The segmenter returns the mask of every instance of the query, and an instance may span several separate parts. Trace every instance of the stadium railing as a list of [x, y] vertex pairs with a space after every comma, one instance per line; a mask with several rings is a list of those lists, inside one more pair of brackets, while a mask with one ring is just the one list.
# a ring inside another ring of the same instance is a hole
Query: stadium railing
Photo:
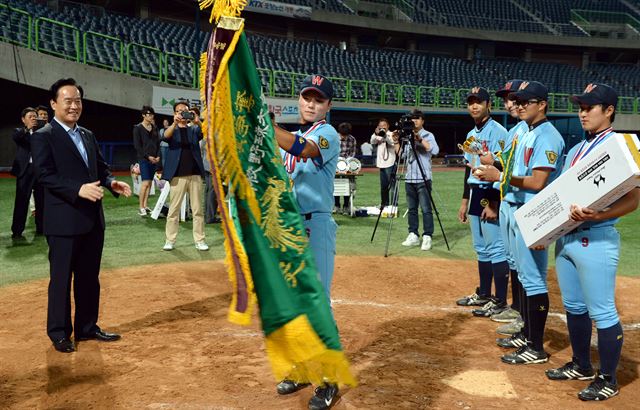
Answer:
[[[83, 33], [80, 42], [80, 31], [72, 25], [41, 17], [34, 19], [25, 11], [0, 4], [0, 12], [5, 8], [9, 8], [12, 16], [26, 17], [27, 28], [20, 25], [14, 32], [24, 33], [21, 40], [0, 34], [0, 40], [29, 48], [33, 48], [37, 51], [111, 70], [170, 84], [196, 88], [198, 83], [198, 68], [196, 58], [187, 55], [163, 51], [148, 45], [136, 43], [126, 43], [118, 38], [90, 31]], [[336, 101], [352, 103], [366, 103], [390, 106], [418, 106], [438, 108], [466, 109], [465, 99], [468, 89], [460, 89], [445, 87], [390, 83], [338, 77], [330, 77], [336, 89]], [[266, 96], [274, 97], [295, 98], [298, 92], [297, 85], [308, 74], [258, 68]], [[106, 64], [91, 58], [89, 51], [89, 39], [104, 41], [106, 46], [116, 47], [118, 51], [118, 59], [111, 64]], [[576, 113], [576, 108], [568, 100], [568, 94], [552, 93], [549, 97], [549, 105], [552, 112]], [[626, 114], [640, 114], [640, 97], [621, 96], [619, 100], [618, 112]], [[496, 98], [493, 103], [496, 108], [501, 105], [501, 101]], [[64, 44], [61, 46], [54, 41], [62, 39]], [[141, 64], [146, 64], [147, 70], [143, 70]], [[32, 33], [35, 33], [35, 41], [32, 41]]]
[[[116, 37], [111, 36], [91, 31], [83, 32], [83, 63], [118, 72], [124, 72], [124, 66], [125, 62], [124, 55], [124, 44], [122, 40]], [[89, 47], [87, 42], [93, 40], [95, 43], [102, 42], [102, 46], [116, 48], [118, 52], [117, 53], [118, 59], [112, 62], [112, 64], [107, 64], [99, 60], [97, 62], [88, 52]]]
[[[27, 11], [16, 9], [4, 4], [0, 3], [0, 12], [3, 17], [2, 26], [4, 26], [0, 32], [0, 40], [28, 48], [32, 48], [32, 16]], [[27, 18], [27, 27], [20, 23], [21, 16]], [[26, 33], [24, 32], [26, 28]]]

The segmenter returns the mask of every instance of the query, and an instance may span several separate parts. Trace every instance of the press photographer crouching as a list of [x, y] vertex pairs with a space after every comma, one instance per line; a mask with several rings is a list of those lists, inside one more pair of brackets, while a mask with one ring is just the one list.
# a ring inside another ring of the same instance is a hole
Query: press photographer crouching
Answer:
[[[434, 224], [430, 196], [432, 185], [432, 165], [431, 158], [439, 153], [439, 148], [433, 134], [423, 128], [425, 116], [420, 110], [413, 110], [409, 116], [405, 116], [398, 125], [398, 129], [393, 134], [396, 153], [401, 155], [406, 162], [405, 187], [408, 212], [408, 229], [409, 233], [402, 246], [414, 246], [421, 245], [421, 250], [426, 251], [431, 249], [432, 236], [434, 231]], [[419, 227], [418, 206], [420, 206], [423, 218], [423, 229], [422, 236], [419, 236]], [[412, 130], [409, 120], [413, 122]], [[399, 151], [402, 144], [402, 152]]]

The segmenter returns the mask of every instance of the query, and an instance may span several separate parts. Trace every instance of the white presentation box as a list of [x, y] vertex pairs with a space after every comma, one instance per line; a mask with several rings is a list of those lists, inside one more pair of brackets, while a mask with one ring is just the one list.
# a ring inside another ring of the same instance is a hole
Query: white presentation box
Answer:
[[[616, 134], [609, 137], [574, 165], [515, 212], [516, 221], [528, 247], [547, 246], [579, 226], [582, 222], [573, 221], [569, 218], [570, 206], [574, 204], [600, 211], [608, 206], [640, 184], [640, 142], [635, 134]], [[572, 157], [565, 160], [570, 162]]]

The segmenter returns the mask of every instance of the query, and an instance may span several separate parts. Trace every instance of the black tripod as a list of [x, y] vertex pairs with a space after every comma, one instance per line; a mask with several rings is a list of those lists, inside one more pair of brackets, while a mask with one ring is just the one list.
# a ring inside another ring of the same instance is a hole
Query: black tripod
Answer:
[[[438, 221], [447, 249], [450, 250], [448, 242], [438, 211], [427, 183], [426, 175], [422, 164], [419, 159], [416, 149], [415, 144], [411, 139], [413, 139], [412, 131], [408, 136], [401, 134], [400, 143], [400, 147], [389, 182], [390, 186], [393, 186], [393, 192], [391, 204], [393, 210], [393, 206], [398, 213], [398, 205], [399, 187], [398, 174], [405, 175], [407, 164], [407, 160], [403, 154], [407, 143], [411, 148], [414, 159], [417, 163], [426, 191], [428, 195], [432, 210]], [[392, 231], [393, 217], [391, 217], [389, 222], [384, 256], [388, 257], [388, 250]], [[373, 242], [380, 220], [384, 206], [381, 204], [378, 216], [372, 233], [371, 242]]]

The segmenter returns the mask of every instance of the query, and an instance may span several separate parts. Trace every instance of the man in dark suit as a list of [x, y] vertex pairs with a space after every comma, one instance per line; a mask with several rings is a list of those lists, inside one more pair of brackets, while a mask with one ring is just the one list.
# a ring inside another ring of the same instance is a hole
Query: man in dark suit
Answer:
[[[17, 128], [13, 132], [12, 137], [17, 147], [16, 154], [11, 171], [12, 175], [16, 176], [16, 190], [13, 214], [12, 227], [12, 239], [20, 239], [25, 228], [29, 205], [30, 198], [35, 186], [35, 176], [33, 171], [30, 141], [31, 137], [37, 126], [37, 114], [34, 108], [28, 107], [22, 110], [21, 116], [23, 127]], [[35, 189], [36, 210], [36, 233], [42, 234], [42, 190]]]
[[[164, 131], [162, 140], [168, 143], [169, 147], [163, 171], [162, 179], [170, 182], [170, 204], [165, 228], [166, 240], [163, 249], [169, 251], [174, 249], [179, 227], [179, 215], [182, 201], [186, 193], [189, 194], [193, 220], [193, 237], [196, 249], [200, 251], [207, 251], [209, 248], [205, 241], [204, 222], [204, 214], [202, 208], [202, 204], [204, 168], [199, 142], [203, 137], [200, 127], [200, 118], [189, 111], [189, 107], [186, 102], [179, 101], [174, 104], [174, 122]], [[192, 120], [192, 125], [188, 125], [188, 120]]]
[[[34, 134], [31, 143], [34, 163], [38, 180], [44, 189], [44, 231], [49, 246], [50, 278], [48, 302], [47, 332], [57, 351], [72, 352], [76, 348], [70, 337], [75, 328], [75, 341], [94, 339], [101, 341], [114, 341], [120, 339], [119, 335], [105, 332], [97, 325], [99, 309], [100, 286], [98, 278], [104, 239], [105, 222], [102, 206], [103, 186], [116, 196], [122, 194], [128, 197], [132, 192], [126, 183], [115, 180], [102, 156], [92, 132], [76, 125], [82, 112], [82, 90], [73, 79], [61, 79], [52, 85], [50, 92], [54, 119]], [[75, 319], [73, 327], [71, 320], [70, 289], [72, 273], [74, 278]]]

